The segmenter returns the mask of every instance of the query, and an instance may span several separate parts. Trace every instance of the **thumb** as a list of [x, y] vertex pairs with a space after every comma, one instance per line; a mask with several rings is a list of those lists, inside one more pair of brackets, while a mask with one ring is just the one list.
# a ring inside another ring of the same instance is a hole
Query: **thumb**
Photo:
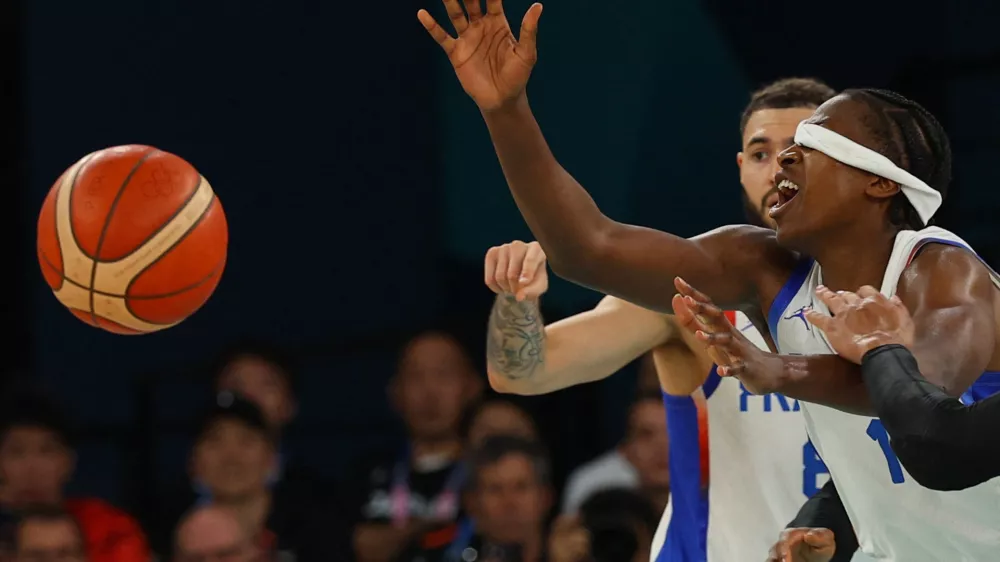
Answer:
[[834, 543], [834, 535], [831, 530], [823, 528], [818, 528], [816, 529], [812, 529], [803, 536], [803, 541], [812, 548], [822, 548], [830, 546]]
[[538, 23], [543, 10], [542, 4], [535, 2], [527, 11], [522, 21], [518, 43], [515, 49], [516, 53], [522, 58], [529, 61], [535, 60], [537, 53], [537, 48], [536, 41], [537, 37]]

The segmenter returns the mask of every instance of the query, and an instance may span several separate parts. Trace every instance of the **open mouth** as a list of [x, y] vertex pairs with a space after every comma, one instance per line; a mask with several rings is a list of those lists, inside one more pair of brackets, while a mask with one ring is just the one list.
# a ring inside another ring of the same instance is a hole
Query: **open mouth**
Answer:
[[783, 210], [788, 203], [798, 195], [800, 189], [798, 185], [787, 179], [782, 179], [777, 186], [777, 201], [771, 208], [768, 215], [773, 218]]

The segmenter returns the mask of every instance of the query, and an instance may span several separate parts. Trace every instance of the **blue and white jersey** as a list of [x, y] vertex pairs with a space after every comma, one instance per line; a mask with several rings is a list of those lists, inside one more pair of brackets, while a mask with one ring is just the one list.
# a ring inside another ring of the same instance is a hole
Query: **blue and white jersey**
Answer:
[[[802, 403], [808, 433], [820, 456], [825, 460], [858, 536], [862, 551], [879, 560], [906, 562], [964, 562], [1000, 560], [1000, 477], [964, 491], [942, 492], [923, 488], [909, 476], [892, 451], [887, 433], [877, 418], [854, 415], [816, 404]], [[811, 307], [826, 313], [827, 309], [815, 296], [815, 290], [823, 281], [821, 267], [805, 258], [778, 295], [769, 313], [769, 327], [780, 353], [810, 355], [834, 353], [821, 332], [806, 322], [802, 312]], [[899, 277], [921, 248], [929, 244], [947, 244], [973, 250], [956, 235], [934, 226], [920, 231], [903, 231], [898, 234], [880, 289], [885, 296], [894, 296]], [[967, 400], [974, 400], [997, 392], [1000, 373], [985, 373], [963, 397]], [[994, 280], [1000, 288], [1000, 280], [994, 272]]]

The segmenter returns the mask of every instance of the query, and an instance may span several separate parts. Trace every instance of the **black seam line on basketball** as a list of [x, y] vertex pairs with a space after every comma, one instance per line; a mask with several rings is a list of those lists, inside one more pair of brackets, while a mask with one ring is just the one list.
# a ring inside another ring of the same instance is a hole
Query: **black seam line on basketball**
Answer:
[[[94, 291], [95, 295], [116, 298], [136, 300], [153, 300], [175, 296], [196, 288], [209, 281], [213, 277], [218, 274], [223, 265], [226, 260], [222, 260], [212, 271], [203, 278], [185, 287], [165, 293], [149, 295], [122, 295], [96, 290]], [[62, 280], [71, 285], [87, 290], [86, 286], [71, 279], [60, 273], [57, 267], [55, 266], [44, 252], [39, 253], [49, 267], [55, 272], [60, 275]]]
[[[70, 232], [72, 240], [81, 253], [89, 258], [93, 259], [91, 256], [87, 255], [79, 241], [72, 225], [72, 219], [73, 199], [75, 192], [75, 187], [79, 177], [83, 170], [87, 166], [97, 153], [96, 151], [87, 156], [74, 173], [70, 186], [69, 203], [70, 217], [67, 218], [70, 225]], [[55, 218], [56, 238], [64, 268], [66, 256], [62, 256], [61, 244], [58, 227], [59, 221], [58, 201], [59, 193], [63, 187], [62, 181], [57, 189], [55, 205]], [[60, 274], [64, 273], [60, 269]]]
[[163, 224], [158, 227], [145, 239], [135, 247], [135, 249], [124, 256], [118, 258], [104, 260], [96, 259], [97, 263], [111, 263], [119, 261], [135, 253], [162, 231], [176, 218], [185, 210], [187, 206], [196, 196], [204, 180], [204, 179], [199, 173], [197, 182], [194, 189], [184, 201]]
[[115, 211], [127, 187], [137, 171], [147, 159], [158, 150], [151, 148], [136, 162], [124, 179], [110, 206], [100, 233], [95, 250], [95, 257], [93, 258], [89, 292], [89, 301], [90, 313], [96, 325], [97, 323], [97, 317], [94, 307], [94, 285], [96, 280], [97, 268], [97, 256], [101, 256], [101, 251], [109, 227]]
[[[218, 202], [218, 198], [213, 195], [212, 199], [203, 211], [185, 232], [169, 247], [161, 253], [161, 258], [169, 253], [172, 249], [176, 247], [182, 242], [194, 231], [195, 231], [209, 211], [215, 207]], [[125, 292], [127, 294], [136, 280], [140, 278], [143, 273], [155, 264], [158, 260], [151, 263], [134, 275], [127, 286]], [[136, 318], [143, 321], [148, 322], [148, 321], [133, 311], [129, 304], [129, 299], [125, 299], [124, 303], [127, 311]], [[225, 255], [221, 263], [225, 264]], [[215, 269], [218, 269], [218, 264]]]

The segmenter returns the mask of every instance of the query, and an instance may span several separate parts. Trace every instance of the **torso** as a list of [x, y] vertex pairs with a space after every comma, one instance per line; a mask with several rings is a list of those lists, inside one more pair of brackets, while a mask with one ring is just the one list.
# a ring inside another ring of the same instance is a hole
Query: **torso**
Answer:
[[[800, 403], [777, 394], [755, 396], [746, 391], [737, 379], [718, 377], [701, 345], [691, 342], [690, 361], [685, 364], [703, 373], [711, 371], [703, 387], [707, 400], [709, 444], [709, 485], [707, 495], [701, 490], [681, 490], [701, 483], [689, 473], [699, 452], [691, 449], [694, 420], [668, 413], [671, 446], [672, 500], [661, 521], [651, 552], [653, 562], [698, 561], [723, 562], [764, 558], [786, 524], [793, 519], [804, 502], [824, 484], [829, 477], [826, 468], [808, 441]], [[732, 319], [748, 338], [763, 349], [768, 349], [767, 342], [742, 313], [736, 313]], [[682, 398], [666, 397], [667, 408], [689, 412]], [[700, 498], [704, 505], [692, 505]]]
[[[829, 468], [857, 534], [862, 550], [878, 559], [904, 562], [941, 561], [975, 561], [995, 559], [1000, 545], [1000, 478], [957, 492], [936, 492], [915, 483], [892, 453], [886, 432], [876, 418], [853, 415], [820, 405], [803, 403], [802, 408], [810, 437]], [[812, 306], [821, 311], [828, 312], [821, 302], [813, 298], [816, 287], [823, 281], [819, 265], [803, 262], [804, 266], [795, 273], [775, 299], [769, 315], [770, 328], [780, 353], [809, 355], [834, 353], [821, 334], [801, 318], [802, 309]], [[932, 227], [919, 232], [903, 231], [897, 238], [880, 290], [887, 296], [894, 296], [898, 279], [920, 247], [927, 244], [942, 243], [969, 248], [960, 238], [942, 229]], [[997, 389], [982, 385], [994, 376], [988, 373], [963, 396], [966, 401], [982, 397]], [[995, 356], [990, 367], [997, 365]]]

